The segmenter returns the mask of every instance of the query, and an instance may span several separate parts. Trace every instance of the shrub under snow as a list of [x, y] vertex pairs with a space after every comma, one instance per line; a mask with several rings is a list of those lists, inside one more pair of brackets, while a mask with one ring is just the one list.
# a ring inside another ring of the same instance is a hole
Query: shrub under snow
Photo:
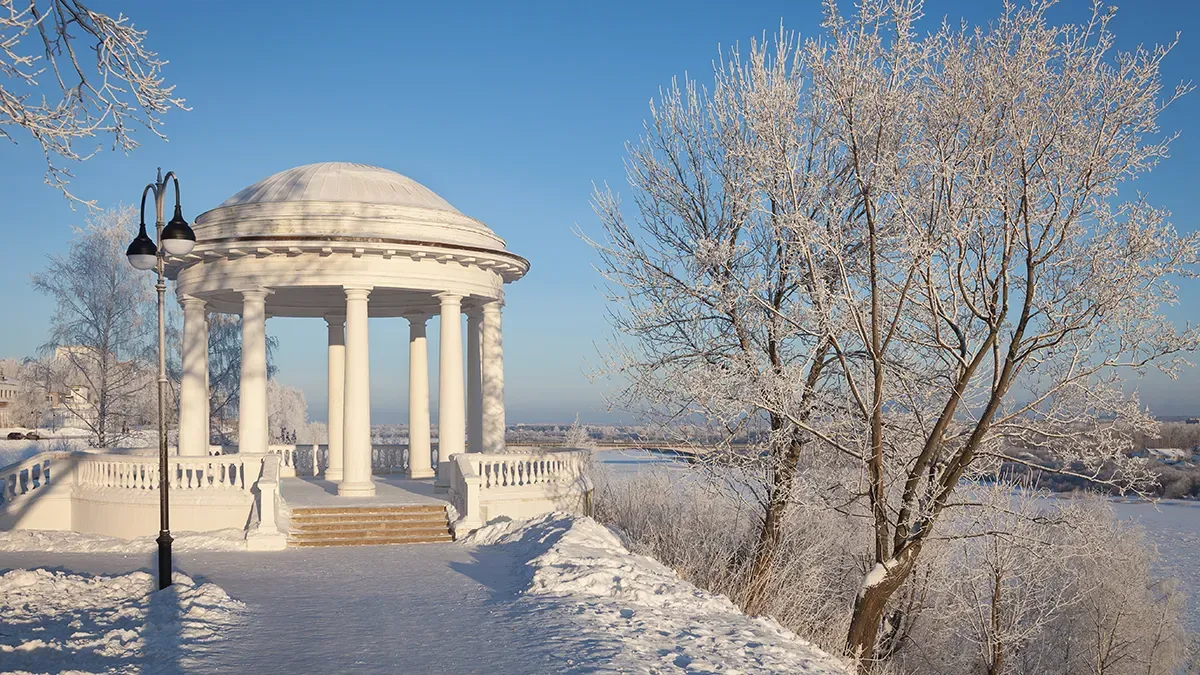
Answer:
[[[1061, 501], [999, 485], [968, 492], [975, 505], [959, 507], [930, 540], [926, 560], [890, 603], [879, 655], [885, 659], [884, 672], [927, 674], [983, 672], [1033, 675], [1046, 672], [1168, 675], [1188, 671], [1194, 640], [1183, 626], [1184, 599], [1171, 580], [1157, 579], [1150, 568], [1156, 554], [1138, 527], [1117, 521], [1108, 502], [1100, 497]], [[597, 474], [596, 518], [627, 535], [630, 549], [658, 559], [700, 587], [744, 603], [760, 517], [751, 501], [720, 490], [694, 473], [647, 471], [626, 475]], [[868, 535], [855, 519], [818, 505], [812, 495], [796, 495], [787, 520], [782, 548], [767, 580], [765, 613], [829, 653], [840, 653], [845, 643], [851, 607], [869, 563], [856, 554], [856, 539]]]
[[590, 519], [551, 513], [528, 521], [504, 521], [487, 526], [470, 536], [467, 543], [512, 546], [533, 572], [528, 594], [577, 603], [576, 614], [586, 624], [585, 629], [619, 638], [621, 651], [608, 666], [635, 672], [672, 672], [684, 667], [688, 672], [801, 673], [812, 675], [845, 675], [846, 666], [768, 618], [746, 616], [727, 598], [707, 592], [681, 579], [673, 570], [650, 558], [630, 552], [614, 532]]

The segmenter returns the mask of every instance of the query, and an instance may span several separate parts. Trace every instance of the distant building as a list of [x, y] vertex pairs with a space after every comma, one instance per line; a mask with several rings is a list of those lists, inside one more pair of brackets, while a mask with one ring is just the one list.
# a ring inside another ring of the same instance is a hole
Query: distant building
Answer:
[[18, 392], [18, 383], [2, 377], [0, 377], [0, 427], [10, 427], [14, 426], [12, 418], [12, 411]]
[[96, 406], [89, 396], [89, 389], [82, 385], [68, 385], [64, 391], [52, 391], [46, 396], [50, 405], [51, 426], [56, 427], [79, 428], [87, 429], [90, 425], [95, 423], [96, 415]]

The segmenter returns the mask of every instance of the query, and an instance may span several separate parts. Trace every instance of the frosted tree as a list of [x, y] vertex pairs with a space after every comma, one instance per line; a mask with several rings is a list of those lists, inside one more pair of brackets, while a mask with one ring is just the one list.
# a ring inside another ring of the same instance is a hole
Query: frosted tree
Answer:
[[177, 97], [161, 73], [167, 62], [146, 46], [146, 32], [137, 30], [129, 18], [122, 15], [115, 17], [94, 11], [78, 0], [0, 0], [0, 138], [14, 142], [26, 135], [38, 143], [46, 159], [46, 183], [61, 191], [67, 198], [95, 209], [95, 200], [80, 200], [68, 190], [72, 164], [91, 158], [99, 149], [99, 139], [106, 136], [114, 148], [127, 153], [140, 145], [134, 134], [139, 127], [162, 139], [162, 116], [173, 108], [186, 109], [184, 99]]
[[14, 426], [21, 426], [29, 428], [37, 428], [45, 421], [50, 409], [48, 398], [49, 391], [45, 383], [39, 377], [39, 373], [45, 371], [36, 360], [28, 359], [22, 361], [14, 359], [2, 359], [0, 363], [0, 376], [15, 384], [15, 394], [8, 407], [10, 418]]
[[278, 443], [291, 443], [294, 435], [298, 437], [300, 432], [305, 431], [308, 423], [306, 399], [302, 390], [297, 387], [283, 385], [273, 378], [268, 380], [267, 392], [270, 441]]
[[64, 405], [91, 430], [97, 447], [108, 447], [145, 416], [142, 394], [154, 380], [150, 368], [154, 330], [152, 278], [129, 265], [125, 253], [136, 214], [132, 207], [121, 207], [92, 215], [86, 227], [76, 231], [66, 256], [51, 255], [46, 269], [32, 276], [33, 287], [54, 299], [57, 308], [51, 320], [50, 338], [44, 347], [47, 376], [55, 390], [65, 394], [72, 385], [87, 389], [87, 397], [64, 397]]
[[822, 204], [843, 180], [814, 179], [785, 170], [794, 163], [823, 168], [833, 161], [798, 77], [800, 55], [785, 37], [772, 53], [757, 45], [745, 61], [737, 51], [718, 70], [711, 94], [692, 81], [670, 87], [653, 107], [642, 144], [630, 147], [629, 175], [637, 218], [629, 221], [615, 193], [607, 189], [596, 192], [595, 207], [606, 231], [603, 241], [595, 241], [615, 309], [610, 318], [618, 331], [634, 339], [612, 341], [610, 370], [630, 382], [620, 401], [671, 431], [684, 432], [692, 421], [707, 420], [719, 451], [705, 456], [716, 480], [733, 480], [731, 495], [748, 495], [761, 510], [760, 543], [753, 562], [755, 584], [745, 601], [747, 611], [760, 612], [765, 602], [766, 580], [782, 541], [786, 507], [806, 474], [799, 472], [800, 461], [814, 448], [808, 420], [820, 401], [818, 391], [828, 384], [833, 357], [830, 330], [816, 313], [815, 297], [830, 290], [813, 285], [812, 268], [829, 264], [827, 257], [807, 250], [796, 241], [795, 224], [822, 212]]
[[1200, 237], [1177, 235], [1160, 208], [1117, 200], [1116, 186], [1150, 170], [1167, 153], [1171, 137], [1159, 133], [1156, 118], [1186, 87], [1163, 91], [1158, 70], [1170, 47], [1114, 52], [1110, 9], [1098, 5], [1082, 25], [1050, 25], [1047, 4], [1008, 5], [988, 27], [948, 26], [925, 38], [915, 36], [920, 3], [880, 0], [860, 3], [851, 18], [827, 2], [824, 36], [798, 46], [789, 35], [722, 58], [709, 91], [692, 82], [665, 90], [628, 162], [633, 217], [607, 189], [595, 197], [605, 236], [597, 245], [614, 304], [613, 370], [629, 381], [623, 401], [665, 421], [700, 417], [733, 432], [761, 426], [750, 453], [723, 443], [713, 458], [744, 470], [721, 472], [763, 507], [755, 576], [767, 575], [778, 545], [778, 528], [798, 481], [824, 482], [829, 506], [871, 522], [871, 538], [862, 545], [862, 586], [852, 610], [846, 650], [869, 667], [893, 648], [902, 619], [887, 612], [962, 483], [1009, 463], [1108, 483], [1115, 489], [1144, 489], [1154, 477], [1128, 452], [1132, 433], [1153, 431], [1153, 420], [1122, 387], [1124, 374], [1158, 368], [1174, 376], [1197, 345], [1198, 332], [1173, 326], [1160, 312], [1177, 298], [1170, 280], [1194, 278], [1200, 258]]

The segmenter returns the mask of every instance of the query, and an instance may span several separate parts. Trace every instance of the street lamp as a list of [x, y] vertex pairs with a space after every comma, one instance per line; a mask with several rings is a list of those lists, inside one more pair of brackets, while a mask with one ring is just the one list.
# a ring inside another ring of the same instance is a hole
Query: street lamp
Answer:
[[[190, 253], [196, 242], [194, 233], [182, 216], [178, 181], [173, 171], [164, 175], [159, 167], [156, 182], [145, 186], [141, 201], [141, 217], [138, 234], [126, 251], [130, 265], [139, 270], [155, 269], [157, 274], [158, 328], [158, 417], [159, 439], [160, 532], [157, 539], [158, 553], [159, 588], [163, 589], [171, 585], [171, 550], [172, 540], [169, 527], [169, 483], [165, 402], [166, 372], [165, 343], [165, 254], [180, 256]], [[144, 213], [147, 193], [154, 195], [158, 246], [147, 234]], [[168, 180], [174, 184], [175, 198], [174, 214], [170, 222], [164, 224], [164, 199]]]

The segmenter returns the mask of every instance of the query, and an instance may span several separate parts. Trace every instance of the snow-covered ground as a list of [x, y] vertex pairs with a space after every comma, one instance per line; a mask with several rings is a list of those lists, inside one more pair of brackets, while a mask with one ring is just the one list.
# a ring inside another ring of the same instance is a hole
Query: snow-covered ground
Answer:
[[[176, 551], [176, 568], [189, 576], [168, 602], [148, 592], [154, 557], [143, 543], [114, 553], [0, 552], [0, 570], [15, 568], [0, 580], [0, 612], [22, 618], [16, 629], [1, 628], [0, 642], [22, 661], [0, 652], [0, 670], [119, 672], [189, 672], [486, 673], [490, 675], [552, 673], [799, 673], [843, 675], [841, 665], [769, 620], [745, 617], [728, 600], [699, 591], [656, 561], [631, 554], [614, 534], [589, 519], [550, 515], [533, 521], [492, 525], [468, 543], [296, 550], [258, 554], [208, 550]], [[47, 535], [46, 546], [64, 549], [73, 543], [60, 535]], [[176, 611], [183, 620], [159, 620], [154, 611]], [[145, 631], [175, 636], [155, 643]], [[124, 581], [96, 580], [95, 573], [117, 578]]]
[[40, 440], [7, 440], [6, 435], [11, 429], [0, 429], [0, 469], [25, 460], [43, 452], [84, 452], [114, 454], [152, 455], [157, 453], [157, 432], [153, 430], [141, 430], [133, 432], [111, 447], [99, 449], [89, 446], [90, 433], [85, 430], [66, 428], [55, 431], [39, 430]]
[[13, 431], [25, 433], [27, 429], [7, 428], [0, 428], [0, 467], [4, 467], [42, 452], [53, 450], [72, 451], [87, 449], [88, 432], [77, 429], [62, 429], [54, 432], [38, 429], [41, 440], [7, 440], [8, 434]]
[[807, 673], [817, 675], [845, 675], [845, 665], [779, 625], [775, 620], [745, 616], [727, 597], [712, 595], [679, 578], [675, 572], [650, 557], [632, 554], [614, 533], [591, 519], [559, 514], [551, 514], [528, 521], [499, 523], [487, 526], [467, 538], [467, 543], [508, 547], [528, 568], [531, 578], [526, 592], [549, 603], [559, 603], [578, 619], [581, 629], [620, 639], [620, 648], [606, 665], [622, 672], [666, 673], [671, 672], [714, 673]]
[[243, 606], [214, 584], [198, 582], [179, 574], [171, 588], [158, 592], [153, 576], [141, 571], [113, 577], [75, 574], [56, 570], [12, 570], [0, 576], [0, 616], [4, 616], [0, 635], [0, 664], [6, 672], [29, 673], [170, 673], [200, 663], [201, 652], [220, 639], [222, 633], [241, 620]]
[[[67, 552], [76, 553], [115, 553], [132, 554], [153, 552], [157, 550], [157, 535], [126, 539], [65, 531], [26, 530], [0, 531], [0, 552], [33, 551], [51, 553]], [[209, 550], [222, 551], [242, 551], [246, 550], [245, 533], [240, 530], [231, 529], [204, 533], [186, 532], [172, 532], [174, 552]]]
[[82, 451], [111, 452], [115, 449], [119, 451], [136, 451], [140, 449], [154, 450], [157, 446], [157, 432], [153, 430], [139, 430], [132, 433], [111, 449], [97, 450], [89, 447], [90, 431], [69, 427], [55, 430], [39, 429], [35, 431], [42, 437], [38, 440], [7, 440], [7, 434], [12, 431], [27, 432], [22, 428], [0, 428], [0, 467], [4, 467], [45, 451]]

